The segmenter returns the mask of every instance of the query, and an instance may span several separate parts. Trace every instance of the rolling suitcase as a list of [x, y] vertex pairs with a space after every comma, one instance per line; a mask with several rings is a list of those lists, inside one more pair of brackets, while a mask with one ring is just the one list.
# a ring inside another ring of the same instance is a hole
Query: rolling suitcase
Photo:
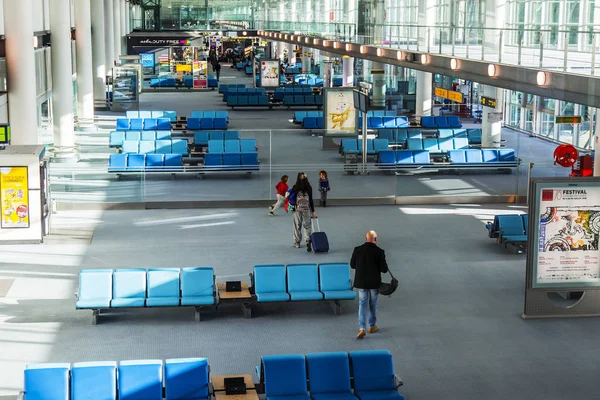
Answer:
[[[311, 239], [312, 249], [314, 253], [328, 253], [329, 249], [329, 245], [327, 236], [325, 232], [320, 231], [320, 227], [319, 225], [318, 218], [311, 218], [311, 225], [313, 233], [311, 235]], [[317, 230], [315, 232], [314, 225], [314, 221], [316, 221]]]

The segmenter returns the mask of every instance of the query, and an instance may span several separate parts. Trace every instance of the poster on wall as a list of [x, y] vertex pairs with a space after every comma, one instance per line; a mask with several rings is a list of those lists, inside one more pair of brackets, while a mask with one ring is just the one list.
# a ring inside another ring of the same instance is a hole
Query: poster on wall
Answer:
[[260, 86], [264, 88], [268, 88], [279, 87], [280, 83], [280, 64], [279, 60], [261, 60], [260, 63]]
[[331, 88], [325, 89], [324, 114], [324, 127], [329, 132], [346, 133], [355, 134], [357, 121], [356, 111], [354, 107], [353, 92], [353, 88]]
[[193, 88], [207, 88], [207, 61], [193, 61]]
[[565, 183], [562, 185], [538, 184], [537, 209], [535, 214], [536, 228], [536, 234], [534, 244], [534, 266], [532, 287], [557, 287], [600, 286], [600, 252], [599, 248], [600, 226], [600, 184], [569, 184]]
[[28, 167], [2, 167], [0, 170], [0, 202], [2, 205], [2, 219], [0, 225], [2, 229], [17, 228], [28, 228], [30, 223], [29, 218]]

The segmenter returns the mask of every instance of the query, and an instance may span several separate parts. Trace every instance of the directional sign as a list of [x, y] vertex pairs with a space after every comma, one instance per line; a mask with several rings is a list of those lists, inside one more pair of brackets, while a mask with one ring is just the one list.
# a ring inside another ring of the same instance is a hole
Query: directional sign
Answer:
[[462, 103], [463, 99], [463, 94], [459, 92], [449, 90], [440, 88], [435, 88], [435, 96], [453, 101], [458, 103]]
[[555, 123], [558, 124], [578, 124], [582, 123], [582, 117], [580, 116], [556, 116], [555, 119]]
[[487, 107], [496, 108], [497, 104], [497, 100], [496, 99], [483, 96], [481, 98], [481, 103], [482, 105]]

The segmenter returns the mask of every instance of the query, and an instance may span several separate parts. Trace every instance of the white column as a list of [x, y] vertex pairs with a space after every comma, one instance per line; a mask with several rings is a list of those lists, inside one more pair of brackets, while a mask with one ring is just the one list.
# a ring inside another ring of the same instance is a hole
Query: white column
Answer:
[[295, 57], [295, 53], [293, 52], [294, 46], [294, 44], [290, 43], [287, 44], [288, 56], [288, 65], [294, 65], [296, 64]]
[[416, 95], [416, 116], [427, 116], [431, 115], [432, 109], [432, 74], [428, 72], [418, 71], [416, 73], [417, 82]]
[[594, 164], [593, 176], [600, 176], [600, 146], [599, 142], [600, 138], [600, 110], [598, 107], [595, 111], [595, 117], [594, 140]]
[[72, 71], [70, 14], [65, 10], [69, 10], [69, 0], [50, 0], [50, 26], [52, 34], [51, 52], [52, 66], [52, 110], [53, 116], [54, 142], [57, 158], [73, 153], [74, 147], [73, 100]]
[[354, 58], [346, 56], [342, 57], [342, 64], [343, 86], [345, 87], [350, 87], [354, 86]]
[[4, 25], [6, 60], [8, 77], [8, 98], [9, 120], [11, 127], [12, 139], [11, 143], [15, 145], [33, 145], [39, 142], [38, 138], [36, 92], [36, 81], [35, 62], [33, 42], [33, 9], [32, 0], [4, 0]]
[[94, 97], [95, 102], [101, 103], [105, 102], [106, 94], [106, 84], [105, 80], [106, 76], [106, 57], [105, 40], [104, 17], [104, 6], [103, 1], [97, 0], [95, 1], [91, 1], [91, 14], [92, 44], [93, 83]]
[[384, 22], [385, 4], [384, 0], [376, 0], [375, 8], [374, 12], [375, 32], [374, 31], [376, 43], [381, 43], [384, 39]]
[[311, 50], [312, 49], [303, 47], [301, 50], [302, 52], [302, 73], [310, 73], [310, 57], [306, 55], [307, 53], [311, 51]]
[[118, 0], [120, 4], [120, 23], [121, 21], [120, 29], [121, 37], [120, 35], [121, 50], [120, 54], [125, 55], [127, 54], [127, 50], [125, 42], [125, 36], [127, 33], [127, 27], [126, 29], [127, 21], [126, 23], [127, 17], [127, 12], [128, 2], [122, 0]]
[[121, 54], [121, 42], [122, 38], [121, 29], [121, 11], [120, 2], [124, 0], [113, 0], [113, 24], [114, 34], [113, 38], [114, 42], [114, 49], [113, 47], [115, 61], [119, 62], [119, 57]]
[[504, 44], [509, 38], [503, 35], [508, 33], [500, 31], [504, 28], [506, 16], [506, 0], [486, 0], [486, 6], [485, 27], [489, 29], [484, 31], [484, 41], [485, 45], [484, 54], [485, 59], [494, 61], [499, 60], [499, 55], [503, 50]]
[[114, 36], [114, 25], [113, 0], [104, 0], [104, 17], [105, 39], [106, 67], [106, 72], [109, 76], [111, 71], [114, 64], [115, 57]]
[[504, 102], [503, 93], [504, 95], [504, 90], [500, 88], [496, 88], [492, 86], [484, 85], [483, 88], [483, 96], [496, 99], [496, 107], [493, 109], [488, 107], [484, 107], [482, 115], [482, 147], [486, 148], [501, 147], [501, 131], [503, 115], [502, 110]]
[[94, 115], [94, 99], [92, 65], [91, 15], [90, 0], [75, 0], [76, 49], [77, 87], [77, 114], [79, 119], [93, 119]]
[[386, 85], [384, 64], [377, 62], [372, 62], [371, 73], [373, 81], [372, 102], [375, 107], [385, 107], [385, 100]]
[[435, 31], [431, 28], [427, 28], [423, 26], [433, 26], [436, 22], [436, 11], [435, 13], [436, 0], [418, 0], [418, 11], [417, 22], [421, 27], [417, 28], [418, 46], [418, 50], [421, 52], [426, 52], [434, 46], [435, 38]]

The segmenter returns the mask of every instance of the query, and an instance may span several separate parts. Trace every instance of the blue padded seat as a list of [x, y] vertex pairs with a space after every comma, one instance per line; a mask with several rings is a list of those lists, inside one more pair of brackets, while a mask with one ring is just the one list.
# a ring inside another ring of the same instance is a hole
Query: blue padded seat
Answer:
[[209, 140], [218, 140], [223, 141], [224, 139], [224, 132], [222, 131], [210, 131], [209, 134]]
[[146, 169], [155, 170], [160, 169], [163, 167], [164, 163], [164, 155], [162, 154], [147, 154], [145, 158], [145, 163]]
[[175, 139], [171, 141], [171, 151], [173, 154], [177, 154], [188, 155], [188, 153], [187, 140], [181, 139]]
[[262, 356], [262, 362], [264, 369], [265, 394], [267, 400], [310, 400], [307, 391], [307, 383], [306, 364], [305, 357], [300, 354], [290, 354], [288, 355], [280, 355]]
[[125, 154], [137, 154], [139, 151], [139, 141], [137, 140], [125, 140], [123, 141], [122, 152]]
[[504, 148], [506, 149], [499, 149], [498, 152], [499, 157], [500, 161], [505, 162], [509, 162], [516, 161], [515, 152], [513, 149], [508, 149]]
[[305, 117], [303, 120], [303, 127], [306, 129], [317, 129], [317, 118], [315, 117]]
[[497, 224], [499, 233], [499, 237], [501, 242], [507, 241], [510, 242], [523, 242], [527, 241], [527, 235], [525, 234], [525, 230], [522, 217], [519, 215], [496, 215], [497, 220]]
[[123, 131], [111, 131], [109, 135], [109, 146], [112, 147], [118, 147], [122, 146], [123, 142], [125, 139], [125, 132]]
[[209, 128], [210, 129], [223, 129], [223, 130], [227, 129], [227, 120], [224, 118], [214, 118], [213, 123], [213, 127]]
[[224, 141], [220, 140], [209, 140], [208, 143], [208, 153], [223, 153], [224, 151]]
[[396, 153], [396, 163], [399, 164], [413, 164], [414, 162], [413, 156], [411, 150], [398, 150], [394, 153]]
[[151, 111], [150, 114], [151, 112], [150, 118], [154, 118], [158, 119], [159, 118], [163, 118], [164, 116], [164, 111], [160, 111], [161, 110], [157, 111]]
[[391, 166], [395, 165], [396, 161], [396, 156], [394, 151], [392, 150], [387, 150], [383, 151], [378, 152], [378, 163], [382, 165], [383, 166]]
[[407, 134], [407, 138], [410, 139], [421, 139], [422, 137], [422, 131], [419, 129], [408, 129], [406, 130]]
[[407, 117], [403, 116], [399, 116], [395, 117], [397, 127], [405, 127], [409, 126], [409, 122]]
[[209, 132], [207, 131], [197, 131], [195, 132], [194, 133], [194, 144], [197, 145], [204, 146], [208, 146], [209, 136]]
[[405, 144], [408, 138], [408, 130], [404, 129], [398, 129], [396, 133], [396, 139], [395, 139], [397, 144]]
[[225, 118], [228, 123], [229, 120], [229, 116], [228, 111], [215, 111], [215, 118]]
[[150, 307], [157, 306], [178, 306], [180, 302], [180, 270], [177, 268], [152, 268], [147, 271], [147, 280], [148, 292], [146, 301], [146, 305]]
[[417, 139], [409, 138], [407, 141], [407, 148], [411, 150], [422, 150], [423, 148], [423, 140], [421, 139]]
[[71, 370], [71, 400], [77, 400], [90, 399], [117, 400], [117, 363], [113, 361], [107, 362], [84, 362], [74, 363]]
[[163, 400], [163, 385], [162, 381], [163, 375], [163, 369], [162, 360], [133, 360], [129, 361], [120, 361], [118, 368], [118, 384], [119, 400]]
[[229, 168], [239, 168], [241, 163], [241, 159], [239, 151], [238, 153], [224, 153], [223, 156], [223, 165]]
[[110, 306], [113, 307], [142, 307], [145, 305], [146, 291], [146, 270], [139, 268], [127, 268], [125, 269], [118, 269], [113, 272], [113, 294]]
[[258, 153], [256, 152], [249, 152], [245, 153], [241, 153], [241, 163], [242, 167], [258, 167], [259, 164], [258, 159]]
[[138, 111], [138, 116], [133, 118], [138, 118], [143, 119], [148, 118], [152, 118], [152, 111]]
[[[203, 118], [204, 112], [205, 111], [201, 111], [196, 110], [192, 111], [191, 110], [190, 118], [199, 119]], [[189, 119], [188, 120], [189, 122]]]
[[181, 359], [169, 359], [165, 360], [164, 368], [165, 378], [165, 398], [177, 400], [207, 400], [209, 396], [209, 366], [207, 358], [183, 358]]
[[155, 143], [155, 153], [160, 154], [170, 154], [172, 153], [171, 149], [172, 145], [172, 141], [170, 140], [156, 140]]
[[497, 162], [499, 161], [498, 150], [496, 149], [482, 149], [482, 159], [484, 163], [493, 162]]
[[458, 129], [452, 129], [454, 138], [455, 137], [467, 137], [467, 130], [462, 128]]
[[258, 265], [254, 267], [254, 287], [258, 302], [289, 301], [291, 296], [287, 293], [286, 284], [286, 270], [284, 265]]
[[303, 119], [307, 116], [307, 112], [305, 111], [298, 111], [294, 112], [294, 117], [293, 119], [295, 123], [301, 123]]
[[[236, 139], [234, 140], [226, 140], [221, 143], [224, 143], [224, 152], [227, 153], [240, 153], [240, 141]], [[209, 144], [209, 152], [210, 150], [210, 142]], [[215, 141], [210, 141], [213, 142]]]
[[[434, 153], [439, 151], [440, 149], [439, 150], [438, 140], [434, 138], [424, 138], [426, 139], [422, 139], [423, 146], [422, 148], [423, 150], [427, 150]], [[419, 149], [415, 148], [409, 146], [409, 149], [413, 150], [417, 150]]]
[[70, 364], [66, 363], [42, 363], [38, 364], [31, 364], [27, 365], [24, 374], [24, 388], [26, 400], [69, 400], [69, 378]]
[[181, 271], [181, 306], [192, 306], [211, 305], [215, 303], [214, 292], [214, 271], [212, 267], [193, 267], [189, 268], [183, 268]]
[[452, 139], [453, 138], [446, 138], [444, 139], [439, 139], [438, 142], [439, 150], [443, 152], [454, 150], [454, 143]]
[[319, 291], [318, 268], [316, 264], [291, 264], [287, 266], [287, 284], [288, 290], [291, 300], [319, 300], [323, 299], [323, 294]]
[[461, 164], [466, 163], [466, 159], [465, 150], [453, 150], [448, 152], [449, 159], [450, 163], [456, 163]]
[[349, 353], [351, 361], [352, 375], [354, 379], [354, 392], [357, 397], [362, 400], [397, 399], [402, 400], [403, 396], [396, 391], [392, 357], [388, 350], [367, 350], [365, 351], [355, 351]]
[[446, 129], [450, 127], [447, 122], [447, 118], [444, 116], [435, 116], [434, 119], [437, 128], [442, 129]]
[[242, 153], [255, 153], [257, 149], [257, 144], [256, 139], [241, 139], [240, 142], [240, 149]]
[[375, 153], [377, 153], [381, 151], [388, 150], [388, 146], [389, 144], [388, 139], [373, 139], [372, 141], [373, 145], [373, 149]]
[[139, 131], [126, 131], [124, 140], [137, 141], [141, 140], [141, 132]]
[[356, 400], [357, 398], [353, 395], [351, 390], [349, 358], [347, 353], [343, 352], [332, 352], [328, 353], [316, 353], [306, 354], [308, 377], [310, 384], [310, 392], [313, 400]]
[[164, 157], [164, 167], [171, 167], [170, 169], [174, 169], [172, 167], [180, 167], [183, 165], [182, 162], [182, 155], [180, 154], [165, 154]]
[[429, 164], [430, 162], [430, 155], [429, 151], [425, 150], [413, 150], [412, 153], [413, 159], [415, 164]]
[[132, 130], [136, 130], [140, 131], [144, 130], [144, 126], [143, 121], [145, 121], [141, 118], [132, 118], [134, 119], [130, 119], [129, 126], [130, 126], [129, 129]]
[[134, 118], [138, 118], [139, 116], [139, 111], [135, 111], [133, 110], [131, 111], [126, 111], [126, 117], [127, 119]]
[[454, 148], [455, 150], [466, 149], [468, 148], [469, 142], [467, 138], [461, 137], [455, 137], [453, 140], [454, 144]]
[[109, 156], [109, 160], [108, 171], [122, 171], [126, 170], [127, 166], [127, 162], [128, 156], [127, 154], [112, 154]]
[[153, 140], [143, 140], [139, 142], [139, 148], [138, 153], [141, 154], [151, 154], [155, 152], [155, 141]]
[[215, 118], [215, 111], [204, 111], [203, 114], [202, 118]]
[[461, 128], [462, 126], [460, 119], [458, 116], [447, 116], [447, 123], [450, 128]]
[[354, 139], [341, 139], [342, 154], [351, 153], [349, 154], [358, 153], [362, 150], [358, 147], [358, 140]]
[[[258, 97], [256, 96], [250, 96], [248, 100], [249, 100], [248, 103], [249, 106], [258, 106]], [[223, 128], [218, 128], [221, 129], [225, 129]], [[216, 124], [215, 127], [216, 128], [217, 128]]]
[[387, 116], [385, 117], [383, 117], [383, 124], [385, 128], [395, 128], [397, 127], [396, 123], [396, 119], [395, 117]]
[[423, 128], [432, 129], [436, 128], [437, 126], [435, 122], [435, 120], [433, 116], [422, 116], [421, 119], [420, 123]]
[[170, 131], [171, 127], [171, 120], [168, 118], [157, 118], [157, 130], [166, 130]]
[[468, 149], [470, 150], [465, 150], [465, 154], [466, 162], [469, 163], [482, 163], [482, 157], [481, 150], [477, 149]]
[[333, 300], [342, 299], [354, 299], [356, 295], [352, 288], [350, 274], [350, 265], [346, 263], [324, 263], [319, 265], [319, 271], [320, 291], [324, 294], [324, 298]]
[[158, 129], [158, 126], [157, 119], [153, 118], [146, 118], [144, 119], [143, 120], [143, 130], [154, 130], [154, 131]]
[[116, 130], [125, 131], [129, 130], [130, 128], [130, 119], [128, 118], [117, 118], [116, 125]]
[[223, 164], [223, 154], [221, 153], [210, 153], [210, 152], [205, 154], [204, 163], [205, 167], [222, 166]]
[[171, 121], [169, 122], [176, 122], [177, 118], [176, 115], [176, 111], [164, 111], [163, 113], [163, 117], [166, 118], [167, 118]]
[[212, 118], [207, 118], [203, 117], [200, 121], [200, 128], [198, 129], [205, 129], [203, 130], [209, 129], [213, 129], [214, 127], [214, 119]]
[[224, 140], [239, 140], [239, 131], [225, 131], [224, 134]]
[[452, 129], [439, 129], [438, 132], [438, 138], [442, 139], [447, 138], [452, 138], [454, 135], [454, 133]]
[[145, 155], [141, 154], [129, 154], [127, 157], [127, 170], [134, 171], [142, 171], [145, 167]]
[[395, 130], [393, 129], [380, 129], [378, 132], [378, 138], [381, 139], [385, 139], [389, 141], [387, 142], [395, 142]]
[[157, 131], [156, 132], [156, 140], [170, 140], [171, 138], [171, 132], [167, 130], [159, 130]]
[[156, 139], [156, 131], [143, 131], [142, 130], [140, 139], [143, 141], [155, 141]]
[[197, 130], [201, 129], [201, 127], [200, 123], [201, 119], [200, 118], [192, 117], [187, 119], [187, 129], [190, 130]]

